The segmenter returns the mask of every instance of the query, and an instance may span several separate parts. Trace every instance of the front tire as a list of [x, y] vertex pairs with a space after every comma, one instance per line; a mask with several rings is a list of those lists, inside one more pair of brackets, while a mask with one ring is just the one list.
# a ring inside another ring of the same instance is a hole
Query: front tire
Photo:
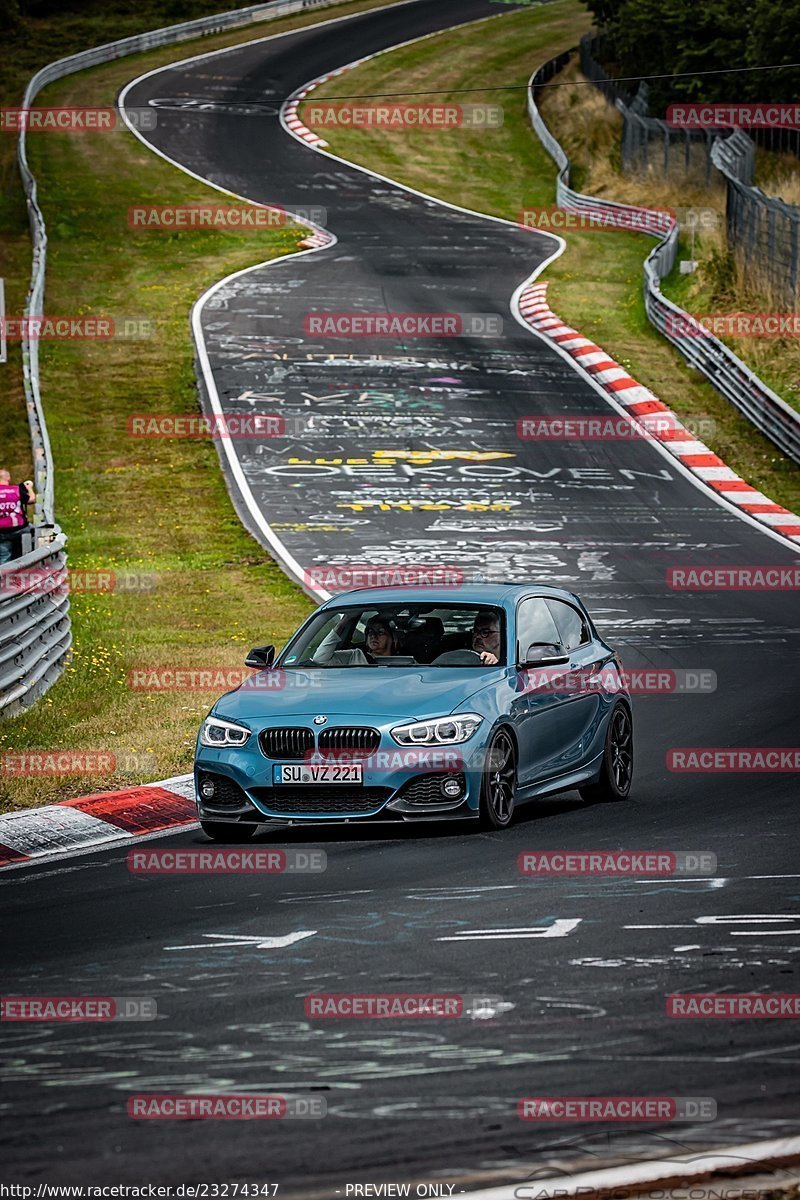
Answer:
[[207, 821], [200, 820], [200, 825], [202, 830], [211, 840], [222, 843], [232, 843], [250, 841], [256, 830], [256, 825]]
[[598, 781], [580, 788], [579, 793], [584, 800], [594, 802], [614, 802], [626, 799], [630, 793], [633, 776], [633, 733], [631, 713], [626, 704], [620, 703], [613, 709], [608, 725], [600, 775]]
[[502, 729], [493, 736], [487, 751], [481, 785], [480, 808], [480, 821], [482, 829], [497, 830], [508, 827], [513, 819], [517, 781], [516, 754], [514, 743], [509, 733]]

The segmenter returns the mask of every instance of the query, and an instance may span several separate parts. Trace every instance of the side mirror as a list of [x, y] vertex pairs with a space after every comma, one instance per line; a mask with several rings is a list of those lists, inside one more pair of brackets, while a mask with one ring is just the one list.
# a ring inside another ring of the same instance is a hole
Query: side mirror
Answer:
[[245, 666], [261, 670], [270, 668], [275, 658], [275, 646], [268, 645], [251, 649], [245, 660]]
[[527, 649], [523, 666], [552, 666], [569, 664], [569, 655], [562, 644], [537, 642], [529, 645]]

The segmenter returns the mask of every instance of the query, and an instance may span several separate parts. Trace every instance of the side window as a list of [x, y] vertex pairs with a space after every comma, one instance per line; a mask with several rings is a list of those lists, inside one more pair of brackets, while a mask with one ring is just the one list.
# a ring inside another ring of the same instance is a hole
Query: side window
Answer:
[[560, 635], [559, 639], [566, 649], [570, 651], [580, 646], [588, 643], [591, 639], [586, 623], [579, 612], [570, 605], [554, 600], [548, 600], [547, 604], [556, 622]]
[[527, 650], [531, 643], [558, 643], [561, 639], [555, 623], [545, 601], [541, 598], [531, 598], [521, 601], [517, 613], [518, 661], [524, 661]]

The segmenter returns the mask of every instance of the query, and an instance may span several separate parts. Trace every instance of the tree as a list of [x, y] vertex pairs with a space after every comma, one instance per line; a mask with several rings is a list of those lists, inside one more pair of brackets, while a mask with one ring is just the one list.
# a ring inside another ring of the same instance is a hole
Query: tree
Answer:
[[[747, 48], [746, 65], [755, 66], [800, 62], [800, 0], [786, 0], [779, 6], [772, 0], [756, 0], [750, 12], [750, 28]], [[768, 102], [795, 102], [800, 92], [800, 69], [780, 66], [773, 71], [753, 72], [741, 78], [746, 80], [746, 95], [749, 100]]]
[[609, 54], [616, 65], [616, 75], [638, 78], [649, 76], [652, 115], [662, 115], [671, 102], [690, 99], [706, 102], [735, 102], [747, 99], [790, 101], [800, 93], [800, 69], [787, 67], [770, 72], [746, 74], [736, 68], [800, 61], [800, 0], [754, 0], [753, 7], [732, 4], [725, 0], [650, 0], [584, 0], [588, 8], [604, 23], [609, 36]]
[[12, 32], [16, 31], [20, 23], [19, 16], [19, 6], [16, 0], [0, 0], [0, 31], [5, 32]]

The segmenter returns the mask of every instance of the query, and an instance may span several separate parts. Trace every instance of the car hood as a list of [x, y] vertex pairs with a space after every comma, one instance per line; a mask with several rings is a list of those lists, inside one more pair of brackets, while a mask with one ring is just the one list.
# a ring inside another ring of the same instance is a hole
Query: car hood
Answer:
[[357, 716], [363, 721], [383, 721], [391, 719], [420, 719], [449, 713], [464, 706], [467, 700], [504, 676], [506, 667], [484, 672], [461, 668], [437, 668], [421, 671], [402, 668], [351, 668], [311, 671], [261, 672], [241, 687], [222, 696], [214, 707], [214, 713], [224, 718], [254, 720], [285, 716], [308, 717], [316, 714]]

